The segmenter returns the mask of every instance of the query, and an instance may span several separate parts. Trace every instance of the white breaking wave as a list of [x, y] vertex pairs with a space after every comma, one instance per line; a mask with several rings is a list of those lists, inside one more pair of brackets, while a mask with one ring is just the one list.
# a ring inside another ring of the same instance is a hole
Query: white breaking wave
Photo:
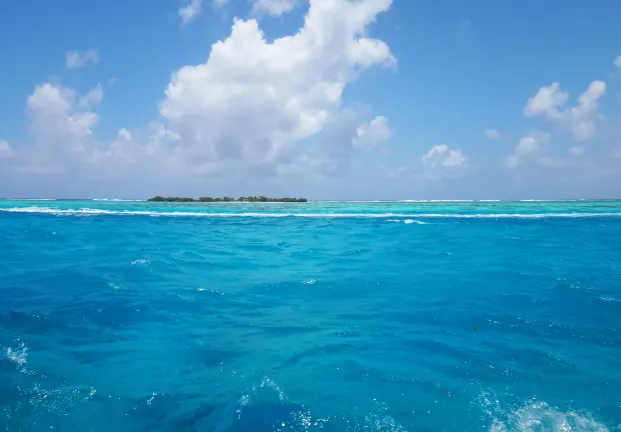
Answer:
[[621, 300], [618, 299], [613, 297], [597, 297], [601, 300], [607, 302], [621, 302]]
[[409, 199], [407, 200], [385, 201], [387, 202], [408, 203], [460, 203], [473, 202], [476, 200], [465, 200], [467, 199], [461, 200], [413, 200]]
[[129, 199], [113, 199], [103, 198], [99, 199], [96, 198], [91, 200], [92, 201], [100, 201], [123, 202], [144, 202], [147, 200]]
[[5, 353], [6, 358], [10, 361], [16, 364], [18, 368], [22, 368], [27, 362], [28, 356], [28, 348], [24, 342], [18, 341], [16, 348], [6, 348]]
[[609, 429], [603, 424], [596, 421], [589, 414], [580, 414], [573, 411], [564, 412], [554, 409], [544, 402], [536, 402], [515, 411], [509, 414], [503, 419], [495, 418], [492, 425], [488, 431], [493, 432], [572, 432], [608, 432]]
[[490, 421], [489, 432], [609, 432], [608, 427], [594, 418], [588, 411], [561, 410], [543, 401], [531, 400], [520, 406], [505, 406], [493, 393], [483, 392], [480, 396], [481, 407]]
[[[61, 216], [96, 216], [107, 215], [130, 216], [181, 217], [230, 218], [234, 217], [249, 218], [277, 218], [290, 217], [313, 218], [409, 218], [414, 217], [419, 218], [482, 219], [489, 218], [493, 219], [514, 218], [532, 219], [549, 218], [578, 218], [601, 217], [621, 217], [621, 212], [579, 213], [539, 213], [535, 214], [519, 213], [484, 213], [470, 214], [448, 213], [428, 213], [414, 214], [392, 213], [283, 213], [249, 212], [232, 213], [222, 212], [218, 213], [212, 212], [189, 212], [183, 211], [173, 212], [138, 210], [114, 210], [83, 208], [79, 209], [63, 209], [33, 206], [35, 207], [28, 207], [0, 208], [1, 212], [20, 213], [37, 213]], [[419, 222], [406, 222], [410, 224]]]
[[523, 200], [518, 200], [518, 202], [569, 202], [584, 201], [584, 199], [577, 200], [575, 199], [521, 199]]

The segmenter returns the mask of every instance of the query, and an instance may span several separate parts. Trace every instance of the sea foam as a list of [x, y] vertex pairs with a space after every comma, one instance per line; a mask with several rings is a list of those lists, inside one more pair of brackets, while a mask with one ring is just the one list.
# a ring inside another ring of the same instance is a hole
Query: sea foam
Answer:
[[[0, 212], [19, 213], [36, 213], [60, 216], [141, 216], [164, 217], [193, 217], [216, 218], [279, 218], [288, 217], [311, 218], [408, 218], [412, 217], [421, 218], [474, 219], [514, 219], [571, 218], [621, 217], [621, 212], [548, 213], [292, 213], [244, 212], [198, 212], [176, 211], [120, 210], [94, 209], [90, 208], [70, 209], [65, 209], [31, 206], [33, 207], [22, 207], [0, 208]], [[417, 222], [404, 222], [408, 224]]]

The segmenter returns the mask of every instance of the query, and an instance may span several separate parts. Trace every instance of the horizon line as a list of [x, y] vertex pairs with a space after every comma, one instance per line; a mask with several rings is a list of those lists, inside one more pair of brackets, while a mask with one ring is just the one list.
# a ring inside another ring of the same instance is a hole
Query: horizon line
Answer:
[[[565, 199], [341, 199], [307, 199], [307, 203], [316, 202], [349, 203], [439, 203], [444, 202], [448, 203], [491, 202], [569, 202], [592, 201], [621, 201], [621, 198], [569, 198]], [[113, 202], [149, 202], [148, 198], [144, 199], [140, 198], [131, 199], [113, 198], [12, 198], [0, 197], [0, 201], [90, 201]], [[273, 202], [257, 202], [239, 201], [213, 202], [217, 204], [228, 203], [251, 204], [305, 204], [303, 203]], [[210, 204], [210, 202], [185, 202], [181, 204]]]

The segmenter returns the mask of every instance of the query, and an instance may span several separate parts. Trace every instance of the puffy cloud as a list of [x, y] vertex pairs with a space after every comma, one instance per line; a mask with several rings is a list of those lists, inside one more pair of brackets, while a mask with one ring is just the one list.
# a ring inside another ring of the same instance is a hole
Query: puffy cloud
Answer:
[[369, 110], [346, 108], [337, 113], [334, 117], [329, 119], [323, 129], [316, 137], [317, 144], [308, 151], [286, 159], [277, 166], [278, 173], [282, 175], [286, 174], [291, 175], [299, 172], [305, 175], [311, 175], [315, 174], [333, 176], [337, 177], [346, 175], [351, 160], [354, 155], [363, 151], [389, 150], [384, 144], [392, 135], [386, 117], [379, 116], [370, 121], [363, 121]]
[[557, 108], [565, 103], [568, 98], [568, 94], [561, 91], [559, 83], [554, 83], [547, 87], [541, 87], [536, 95], [528, 100], [527, 104], [524, 110], [524, 114], [529, 117], [544, 115], [550, 118], [557, 118], [560, 114]]
[[0, 140], [0, 159], [6, 159], [10, 158], [13, 154], [13, 150], [9, 144], [6, 140]]
[[101, 89], [93, 94], [89, 93], [77, 102], [75, 92], [70, 89], [48, 83], [36, 87], [33, 93], [27, 100], [27, 109], [32, 118], [31, 131], [44, 141], [51, 140], [55, 138], [63, 139], [69, 137], [83, 138], [92, 134], [91, 128], [98, 122], [100, 116], [90, 111], [91, 105], [98, 103], [102, 96]]
[[[32, 135], [31, 141], [23, 144], [11, 151], [11, 163], [4, 171], [5, 176], [23, 176], [31, 184], [33, 176], [48, 175], [58, 175], [64, 173], [69, 165], [80, 168], [80, 161], [87, 159], [92, 128], [98, 122], [98, 116], [89, 110], [79, 106], [79, 98], [73, 90], [57, 85], [46, 83], [36, 87], [31, 95], [27, 99], [27, 111], [30, 117], [30, 123], [29, 128]], [[23, 184], [14, 177], [9, 177], [12, 184]], [[78, 174], [76, 169], [72, 174]]]
[[100, 59], [98, 51], [95, 49], [90, 49], [85, 51], [71, 51], [66, 53], [66, 58], [65, 65], [67, 69], [76, 69], [84, 67], [90, 64], [98, 64]]
[[606, 92], [606, 83], [602, 81], [593, 81], [585, 92], [578, 97], [578, 105], [563, 110], [561, 109], [567, 101], [569, 95], [562, 91], [558, 82], [546, 87], [541, 87], [536, 95], [528, 100], [524, 113], [527, 117], [542, 117], [556, 125], [570, 132], [574, 140], [579, 143], [586, 141], [594, 137], [596, 132], [596, 121], [598, 117], [598, 110], [597, 101]]
[[392, 136], [392, 132], [388, 124], [387, 118], [383, 116], [376, 116], [371, 122], [360, 124], [356, 130], [356, 135], [353, 141], [354, 147], [376, 147], [384, 143]]
[[463, 176], [469, 172], [471, 167], [467, 164], [468, 160], [462, 151], [457, 149], [452, 149], [446, 145], [439, 145], [432, 147], [419, 161], [407, 161], [398, 166], [388, 167], [384, 167], [384, 171], [387, 178], [392, 179], [403, 177], [409, 177], [417, 184], [440, 184], [446, 181], [452, 181]]
[[500, 140], [502, 137], [501, 133], [496, 129], [485, 129], [484, 132], [484, 134], [488, 139], [493, 140]]
[[202, 9], [202, 0], [190, 0], [187, 5], [179, 9], [178, 13], [182, 23], [186, 23], [195, 19], [199, 17], [201, 13]]
[[549, 142], [550, 138], [549, 134], [536, 131], [526, 136], [521, 139], [511, 155], [507, 158], [506, 163], [510, 168], [516, 168], [530, 162], [538, 160], [537, 156], [543, 146]]
[[441, 166], [446, 167], [458, 167], [464, 165], [467, 160], [461, 150], [453, 150], [445, 145], [438, 145], [433, 147], [423, 156], [422, 161], [425, 166], [432, 167], [437, 167]]
[[[170, 174], [179, 176], [183, 171], [175, 146], [179, 139], [179, 135], [162, 125], [152, 124], [143, 130], [139, 130], [134, 133], [124, 128], [119, 130], [115, 139], [102, 141], [93, 136], [93, 129], [100, 117], [92, 110], [103, 96], [99, 85], [82, 97], [71, 89], [47, 83], [36, 87], [33, 93], [27, 98], [27, 110], [30, 117], [30, 130], [32, 134], [32, 140], [21, 147], [19, 152], [14, 152], [15, 161], [10, 169], [15, 175], [30, 176], [55, 176], [57, 182], [68, 182], [68, 178], [98, 182], [108, 179], [142, 178], [146, 174], [151, 181], [158, 176], [165, 178]], [[69, 177], [62, 177], [70, 172]]]
[[254, 0], [252, 8], [254, 14], [260, 15], [263, 14], [275, 16], [279, 16], [289, 12], [294, 9], [299, 0]]
[[91, 105], [100, 102], [102, 94], [97, 91], [96, 97], [90, 93], [86, 95], [76, 103], [76, 96], [74, 90], [47, 83], [36, 87], [34, 93], [27, 98], [27, 109], [32, 118], [31, 129], [35, 134], [44, 138], [52, 138], [57, 137], [64, 138], [69, 135], [78, 138], [82, 138], [93, 134], [91, 129], [98, 121], [100, 116], [90, 111]]
[[[101, 98], [98, 89], [80, 98], [74, 90], [54, 84], [46, 83], [36, 87], [33, 92], [27, 99], [27, 111], [30, 117], [30, 123], [29, 127], [33, 140], [20, 146], [18, 150], [13, 150], [13, 161], [8, 169], [13, 173], [23, 175], [56, 175], [64, 173], [70, 165], [74, 174], [78, 174], [86, 162], [94, 160], [100, 150], [94, 146], [92, 136], [92, 129], [99, 119], [98, 115], [90, 110]], [[102, 168], [97, 166], [97, 171]]]
[[235, 20], [229, 37], [213, 45], [207, 62], [194, 66], [185, 66], [174, 73], [159, 107], [160, 113], [183, 138], [185, 155], [196, 165], [202, 164], [206, 172], [216, 162], [237, 164], [242, 163], [273, 170], [280, 163], [290, 164], [296, 142], [311, 138], [321, 131], [340, 112], [344, 87], [364, 69], [371, 66], [384, 66], [394, 64], [395, 60], [385, 42], [365, 37], [366, 29], [379, 13], [387, 11], [391, 4], [391, 0], [312, 0], [303, 26], [296, 34], [277, 39], [270, 43], [266, 41], [256, 20]]
[[296, 175], [305, 181], [346, 174], [350, 161], [358, 152], [380, 150], [391, 134], [387, 118], [369, 116], [371, 109], [354, 109], [343, 106], [342, 95], [344, 88], [368, 67], [393, 65], [395, 61], [386, 43], [367, 37], [367, 28], [380, 13], [389, 9], [391, 0], [312, 0], [303, 26], [295, 34], [269, 42], [265, 40], [256, 20], [234, 20], [230, 36], [214, 44], [205, 64], [183, 67], [174, 73], [158, 108], [162, 119], [143, 128], [132, 129], [120, 128], [112, 139], [100, 139], [92, 134], [100, 118], [95, 109], [105, 94], [100, 84], [84, 94], [57, 84], [45, 83], [37, 86], [26, 101], [32, 139], [12, 151], [11, 165], [2, 173], [33, 182], [36, 176], [55, 176], [45, 185], [71, 185], [72, 190], [89, 191], [88, 187], [109, 188], [129, 178], [141, 180], [131, 184], [159, 193], [162, 186], [201, 183], [201, 176], [210, 175], [227, 187], [226, 193], [233, 193], [230, 188], [247, 180], [269, 182], [272, 177]]
[[97, 85], [96, 87], [91, 90], [86, 94], [80, 98], [78, 103], [78, 107], [84, 109], [89, 109], [100, 103], [103, 98], [103, 89], [101, 85]]
[[619, 56], [615, 59], [614, 64], [616, 67], [621, 69], [621, 56]]
[[130, 141], [132, 140], [132, 136], [130, 131], [129, 130], [125, 128], [121, 128], [117, 133], [117, 139], [119, 140]]

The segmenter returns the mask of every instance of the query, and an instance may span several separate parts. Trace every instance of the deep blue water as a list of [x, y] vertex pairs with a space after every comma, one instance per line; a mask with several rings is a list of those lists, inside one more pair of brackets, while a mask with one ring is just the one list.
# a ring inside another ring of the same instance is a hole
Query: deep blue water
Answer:
[[431, 203], [184, 204], [153, 204], [141, 202], [0, 201], [0, 431], [592, 431], [621, 430], [621, 202]]

